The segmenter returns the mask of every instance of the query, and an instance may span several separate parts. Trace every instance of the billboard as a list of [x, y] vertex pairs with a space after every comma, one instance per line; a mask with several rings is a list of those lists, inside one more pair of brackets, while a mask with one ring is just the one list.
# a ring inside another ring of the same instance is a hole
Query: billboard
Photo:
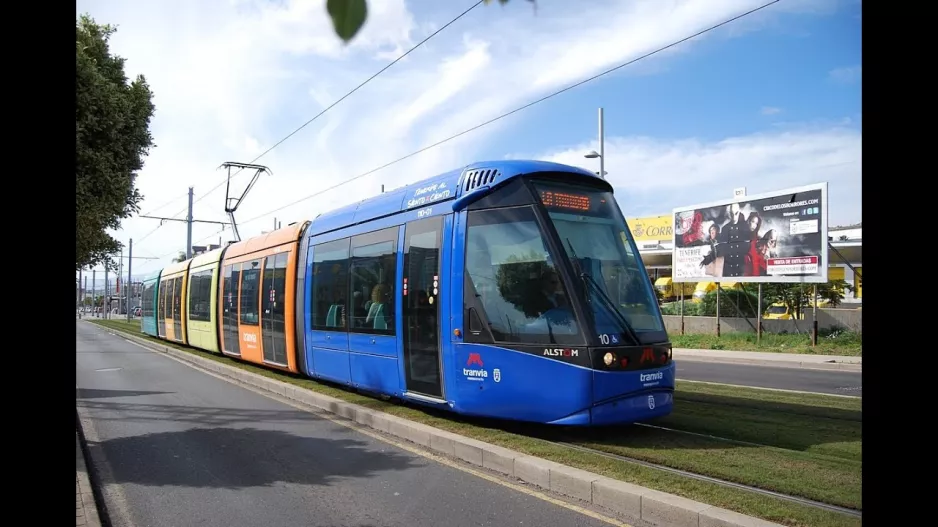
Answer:
[[657, 216], [636, 218], [629, 218], [626, 220], [633, 238], [637, 244], [671, 242], [673, 238], [673, 228], [674, 224], [673, 219], [670, 215]]
[[828, 281], [827, 183], [786, 189], [758, 195], [740, 196], [727, 200], [677, 208], [673, 210], [672, 280], [676, 282], [722, 281], [776, 283], [823, 283]]

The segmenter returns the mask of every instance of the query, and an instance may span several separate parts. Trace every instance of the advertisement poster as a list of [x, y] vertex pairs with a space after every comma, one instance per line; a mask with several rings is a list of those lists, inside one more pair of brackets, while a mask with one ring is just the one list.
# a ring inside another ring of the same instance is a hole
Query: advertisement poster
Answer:
[[822, 283], [827, 281], [828, 256], [827, 213], [827, 183], [781, 190], [769, 193], [673, 209], [673, 266], [672, 277], [675, 282], [722, 281], [776, 283]]

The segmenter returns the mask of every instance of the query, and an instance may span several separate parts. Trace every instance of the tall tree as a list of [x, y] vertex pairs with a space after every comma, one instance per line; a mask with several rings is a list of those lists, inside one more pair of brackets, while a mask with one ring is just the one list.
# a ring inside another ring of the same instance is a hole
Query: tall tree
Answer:
[[154, 145], [149, 130], [150, 120], [155, 110], [150, 89], [142, 75], [129, 83], [124, 71], [125, 59], [111, 54], [108, 42], [117, 29], [109, 25], [99, 25], [89, 16], [81, 15], [76, 22], [76, 269], [108, 262], [108, 255], [119, 251], [122, 244], [109, 235], [106, 230], [120, 228], [120, 220], [138, 212], [142, 197], [135, 187], [136, 174], [143, 167], [143, 158]]

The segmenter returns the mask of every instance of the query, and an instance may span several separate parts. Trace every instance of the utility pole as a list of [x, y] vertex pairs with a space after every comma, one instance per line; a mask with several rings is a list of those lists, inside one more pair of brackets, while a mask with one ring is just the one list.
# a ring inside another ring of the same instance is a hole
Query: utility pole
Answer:
[[96, 269], [92, 269], [92, 311], [95, 316], [97, 316], [96, 307], [97, 309], [96, 300]]
[[601, 106], [598, 110], [598, 127], [599, 149], [600, 170], [599, 174], [602, 179], [605, 179], [606, 172], [604, 170], [604, 132], [603, 109]]
[[104, 318], [107, 319], [110, 308], [109, 283], [108, 269], [110, 261], [108, 256], [108, 258], [105, 262], [104, 274], [105, 278], [105, 286], [104, 291], [105, 307], [103, 310]]
[[132, 255], [133, 241], [131, 237], [129, 241], [128, 270], [128, 279], [125, 283], [125, 288], [127, 301], [126, 314], [126, 318], [128, 322], [131, 320], [131, 306], [130, 302], [131, 298], [132, 282], [132, 261], [133, 257]]
[[88, 277], [86, 273], [84, 276], [84, 289], [82, 299], [82, 306], [84, 307], [87, 296]]
[[193, 215], [193, 188], [191, 185], [188, 190], [188, 205], [187, 228], [187, 248], [186, 253], [187, 259], [192, 258], [192, 237]]
[[78, 284], [77, 288], [78, 290], [78, 297], [77, 301], [79, 310], [78, 309], [78, 314], [79, 320], [82, 316], [82, 295], [83, 291], [82, 286], [82, 279], [83, 269], [79, 269]]

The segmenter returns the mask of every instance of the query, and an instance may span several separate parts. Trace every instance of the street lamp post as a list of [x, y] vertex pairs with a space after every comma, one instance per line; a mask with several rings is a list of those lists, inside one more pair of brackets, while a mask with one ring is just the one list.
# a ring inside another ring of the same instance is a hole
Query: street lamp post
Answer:
[[605, 179], [606, 173], [604, 169], [604, 130], [603, 109], [601, 106], [598, 110], [598, 128], [599, 152], [591, 151], [584, 156], [589, 159], [598, 158], [600, 161], [600, 169], [597, 174], [603, 179]]

